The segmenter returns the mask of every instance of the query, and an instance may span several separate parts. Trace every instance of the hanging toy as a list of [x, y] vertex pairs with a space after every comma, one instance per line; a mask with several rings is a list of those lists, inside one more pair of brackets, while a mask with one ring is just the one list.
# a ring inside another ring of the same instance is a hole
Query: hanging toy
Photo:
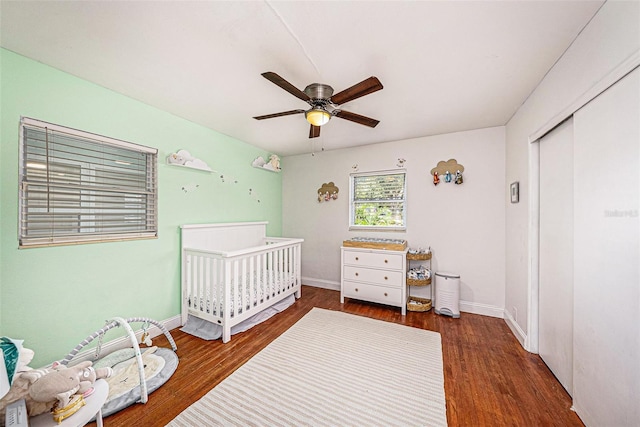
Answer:
[[460, 170], [459, 169], [456, 173], [455, 180], [455, 184], [462, 184], [463, 182], [463, 178], [462, 174]]
[[[98, 359], [100, 357], [102, 345], [103, 344], [104, 332], [101, 330], [99, 334], [99, 339], [96, 348], [95, 356], [94, 359]], [[109, 325], [109, 321], [107, 321], [105, 325]]]
[[144, 344], [149, 347], [152, 345], [152, 341], [150, 337], [150, 335], [147, 329], [149, 326], [148, 322], [143, 325], [143, 333], [140, 340], [140, 343]]
[[434, 185], [438, 185], [440, 181], [437, 170], [433, 174], [433, 183]]
[[451, 183], [452, 177], [451, 173], [447, 170], [445, 174], [445, 182], [449, 183], [450, 181]]

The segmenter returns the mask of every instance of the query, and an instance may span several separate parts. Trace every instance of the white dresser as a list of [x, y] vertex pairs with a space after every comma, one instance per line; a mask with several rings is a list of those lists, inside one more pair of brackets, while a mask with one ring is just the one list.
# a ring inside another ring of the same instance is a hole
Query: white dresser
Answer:
[[341, 251], [342, 268], [341, 275], [341, 303], [344, 303], [344, 297], [351, 298], [400, 307], [402, 315], [406, 315], [407, 288], [406, 281], [406, 256], [407, 250], [385, 250], [348, 247], [342, 246]]

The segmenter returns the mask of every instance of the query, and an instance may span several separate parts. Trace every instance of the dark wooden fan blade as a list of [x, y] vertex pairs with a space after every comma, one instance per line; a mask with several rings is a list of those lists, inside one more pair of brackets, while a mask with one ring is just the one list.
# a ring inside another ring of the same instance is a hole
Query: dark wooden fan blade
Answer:
[[306, 110], [298, 109], [296, 110], [292, 110], [284, 112], [277, 113], [265, 115], [254, 117], [253, 118], [257, 120], [260, 120], [272, 118], [284, 116], [302, 113], [306, 112], [304, 111]]
[[319, 137], [320, 133], [320, 127], [318, 126], [310, 125], [309, 139], [310, 138], [314, 138]]
[[379, 121], [368, 117], [349, 112], [341, 110], [335, 115], [340, 118], [358, 123], [367, 126], [374, 128], [378, 125]]
[[304, 101], [309, 101], [310, 97], [305, 93], [297, 88], [274, 72], [266, 72], [261, 74], [263, 77], [285, 90], [298, 98]]
[[382, 89], [383, 87], [379, 80], [373, 76], [359, 83], [336, 94], [331, 97], [331, 101], [336, 105], [340, 105], [347, 102]]

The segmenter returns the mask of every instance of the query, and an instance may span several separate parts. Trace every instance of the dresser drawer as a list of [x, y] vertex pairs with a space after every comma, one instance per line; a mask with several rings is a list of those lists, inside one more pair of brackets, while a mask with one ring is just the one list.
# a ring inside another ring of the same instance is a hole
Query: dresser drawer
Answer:
[[343, 253], [343, 264], [360, 265], [367, 267], [384, 268], [401, 270], [403, 267], [403, 261], [404, 253], [402, 252], [398, 254], [378, 253], [355, 251], [351, 251], [345, 250]]
[[343, 269], [344, 280], [361, 281], [400, 288], [402, 284], [404, 275], [403, 271], [382, 270], [362, 267], [345, 265]]
[[401, 288], [392, 288], [356, 282], [344, 281], [343, 284], [343, 295], [346, 297], [374, 302], [396, 306], [403, 306]]

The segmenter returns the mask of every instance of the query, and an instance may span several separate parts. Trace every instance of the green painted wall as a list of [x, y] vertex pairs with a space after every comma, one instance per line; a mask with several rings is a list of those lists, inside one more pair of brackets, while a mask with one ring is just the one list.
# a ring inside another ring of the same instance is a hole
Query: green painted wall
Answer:
[[[163, 321], [180, 313], [180, 275], [179, 228], [180, 224], [261, 220], [269, 220], [268, 235], [279, 236], [281, 232], [281, 175], [250, 167], [256, 156], [266, 157], [269, 153], [252, 146], [6, 50], [0, 50], [0, 127], [0, 334], [25, 340], [24, 345], [37, 353], [31, 366], [38, 367], [63, 357], [83, 339], [104, 325], [106, 319], [114, 317], [148, 317]], [[159, 239], [43, 248], [17, 249], [19, 122], [21, 115], [152, 147], [159, 149], [158, 183], [159, 187]], [[219, 174], [169, 166], [165, 160], [168, 154], [184, 148], [225, 176], [224, 183]]]

